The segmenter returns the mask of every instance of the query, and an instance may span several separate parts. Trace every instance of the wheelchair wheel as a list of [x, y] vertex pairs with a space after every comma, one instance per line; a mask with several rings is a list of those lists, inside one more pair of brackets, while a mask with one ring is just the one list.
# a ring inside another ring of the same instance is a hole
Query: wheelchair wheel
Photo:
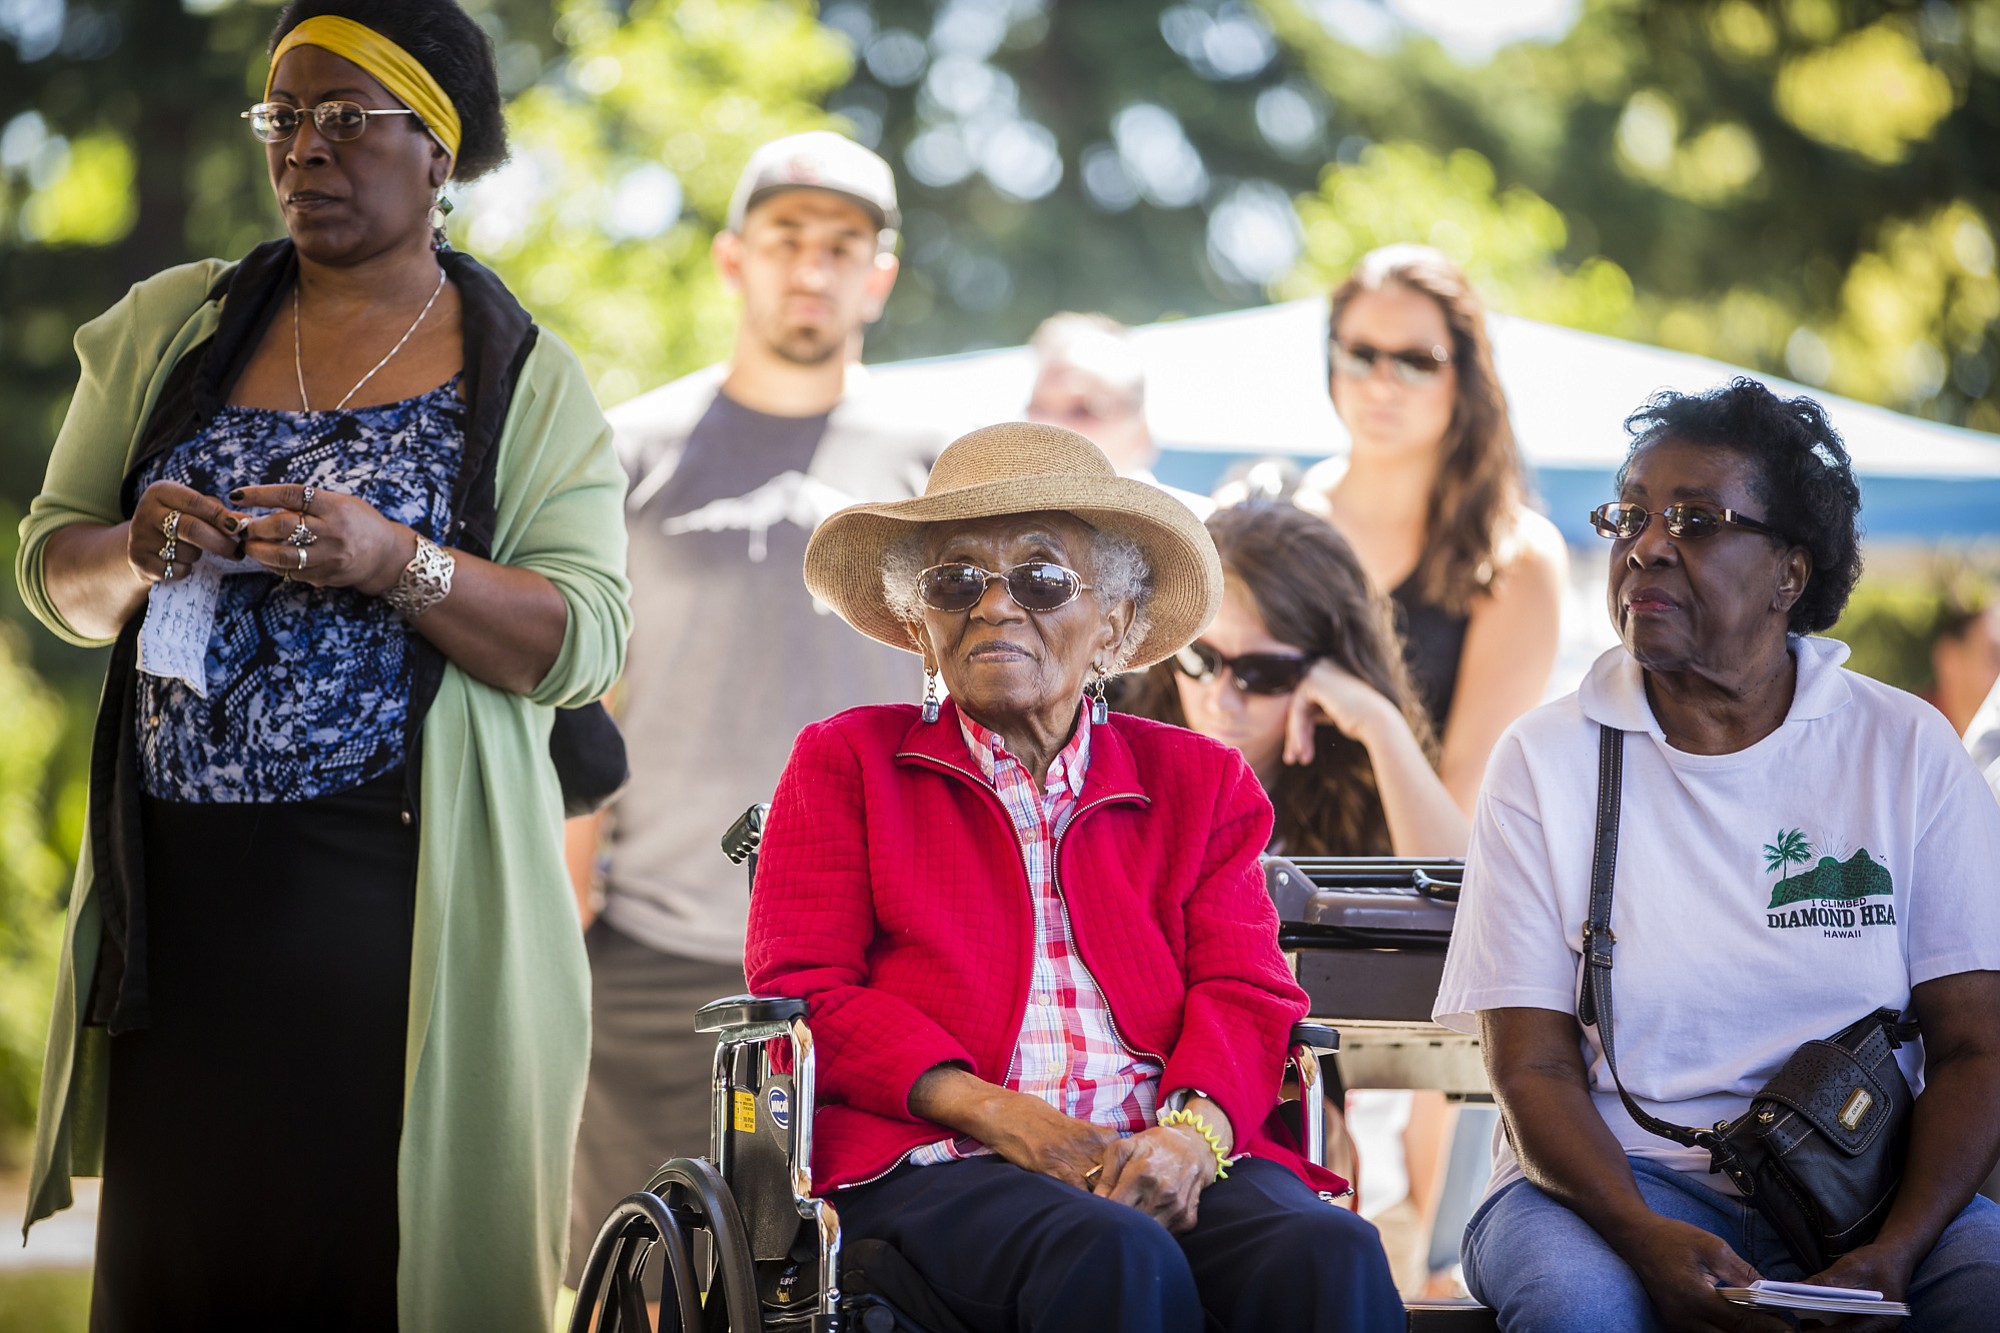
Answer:
[[[754, 1267], [747, 1237], [733, 1194], [715, 1167], [703, 1158], [678, 1158], [663, 1165], [648, 1184], [647, 1192], [665, 1201], [672, 1214], [684, 1220], [688, 1254], [698, 1254], [695, 1237], [706, 1236], [708, 1261], [695, 1284], [705, 1293], [700, 1328], [706, 1333], [760, 1333], [762, 1320]], [[686, 1325], [687, 1333], [692, 1333], [696, 1325]], [[690, 1263], [690, 1272], [703, 1265]]]
[[[657, 1333], [758, 1333], [761, 1323], [752, 1262], [738, 1210], [725, 1182], [706, 1160], [677, 1158], [661, 1167], [644, 1190], [623, 1199], [603, 1224], [585, 1266], [568, 1333], [654, 1333], [645, 1309], [646, 1270], [657, 1253], [662, 1263], [662, 1298]], [[698, 1265], [695, 1255], [706, 1248], [707, 1265]]]
[[647, 1191], [622, 1199], [604, 1223], [587, 1259], [569, 1329], [571, 1333], [651, 1333], [653, 1327], [646, 1310], [644, 1271], [655, 1250], [663, 1262], [663, 1290], [672, 1296], [671, 1304], [663, 1301], [659, 1329], [692, 1332], [701, 1328], [702, 1306], [687, 1238], [687, 1220], [677, 1216], [661, 1198]]

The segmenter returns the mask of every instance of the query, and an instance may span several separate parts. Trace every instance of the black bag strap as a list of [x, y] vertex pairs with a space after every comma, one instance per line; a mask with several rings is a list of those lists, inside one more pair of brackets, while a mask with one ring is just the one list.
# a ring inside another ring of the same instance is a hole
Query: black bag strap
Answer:
[[1583, 977], [1577, 1016], [1580, 1024], [1596, 1027], [1605, 1060], [1624, 1105], [1634, 1121], [1649, 1132], [1686, 1146], [1714, 1152], [1720, 1140], [1714, 1133], [1680, 1126], [1653, 1116], [1642, 1109], [1627, 1092], [1618, 1073], [1614, 1044], [1611, 976], [1616, 939], [1610, 927], [1622, 793], [1623, 731], [1600, 725], [1599, 779], [1589, 918], [1582, 931]]

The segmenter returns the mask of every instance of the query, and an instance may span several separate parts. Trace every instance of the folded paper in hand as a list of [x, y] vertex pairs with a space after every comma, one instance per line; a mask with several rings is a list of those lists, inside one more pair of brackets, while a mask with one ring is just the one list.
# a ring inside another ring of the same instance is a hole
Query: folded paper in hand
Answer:
[[1908, 1317], [1910, 1310], [1906, 1303], [1885, 1300], [1879, 1291], [1774, 1281], [1757, 1281], [1746, 1287], [1723, 1287], [1718, 1289], [1721, 1296], [1732, 1304], [1757, 1308], [1780, 1309], [1802, 1312]]
[[205, 655], [212, 634], [221, 580], [231, 574], [268, 572], [252, 558], [230, 559], [204, 552], [180, 577], [155, 583], [150, 590], [139, 642], [139, 670], [154, 676], [182, 681], [200, 697], [206, 698]]

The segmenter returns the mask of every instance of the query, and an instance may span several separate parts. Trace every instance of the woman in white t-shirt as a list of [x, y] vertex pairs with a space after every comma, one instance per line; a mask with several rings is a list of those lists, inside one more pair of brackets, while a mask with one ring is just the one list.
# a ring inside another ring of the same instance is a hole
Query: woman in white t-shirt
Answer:
[[[1467, 1285], [1498, 1312], [1502, 1329], [1785, 1329], [1779, 1320], [1725, 1304], [1713, 1289], [1766, 1277], [1874, 1289], [1913, 1305], [1912, 1329], [1989, 1329], [2000, 1305], [2000, 1207], [1973, 1194], [2000, 1148], [2000, 810], [1943, 718], [1916, 698], [1841, 669], [1845, 646], [1809, 635], [1836, 622], [1859, 571], [1858, 493], [1843, 446], [1819, 406], [1742, 379], [1701, 396], [1662, 392], [1627, 421], [1636, 438], [1618, 480], [1619, 499], [1592, 516], [1612, 544], [1608, 604], [1623, 645], [1601, 657], [1577, 693], [1528, 714], [1499, 743], [1478, 802], [1456, 932], [1435, 1011], [1439, 1023], [1480, 1034], [1504, 1124], [1491, 1188], [1463, 1243]], [[1898, 1053], [1918, 1097], [1903, 1185], [1877, 1238], [1814, 1275], [1800, 1271], [1772, 1229], [1696, 1153], [1640, 1128], [1621, 1105], [1596, 1034], [1575, 1019], [1582, 927], [1588, 919], [1600, 727], [1627, 732], [1613, 915], [1618, 1073], [1643, 1110], [1692, 1127], [1736, 1117], [1794, 1049], [1883, 1007], [1913, 1011], [1925, 1035]], [[1841, 1327], [1890, 1329], [1886, 1318]]]

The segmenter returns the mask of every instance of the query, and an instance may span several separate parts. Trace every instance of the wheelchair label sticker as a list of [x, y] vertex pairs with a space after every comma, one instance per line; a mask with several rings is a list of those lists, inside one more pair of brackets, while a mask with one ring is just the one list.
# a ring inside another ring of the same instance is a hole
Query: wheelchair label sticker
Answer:
[[790, 1117], [789, 1096], [784, 1087], [774, 1086], [767, 1091], [766, 1098], [767, 1104], [772, 1121], [779, 1130], [788, 1130]]
[[753, 1092], [739, 1089], [734, 1092], [733, 1105], [733, 1127], [736, 1132], [754, 1133], [757, 1125], [756, 1116], [756, 1097]]

